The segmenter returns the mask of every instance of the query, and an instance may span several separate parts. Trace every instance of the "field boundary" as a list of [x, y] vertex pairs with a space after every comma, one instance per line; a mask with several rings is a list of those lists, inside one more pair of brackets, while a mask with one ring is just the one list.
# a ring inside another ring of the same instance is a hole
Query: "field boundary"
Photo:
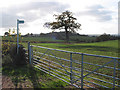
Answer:
[[[53, 76], [65, 82], [78, 88], [84, 88], [85, 86], [91, 88], [103, 87], [104, 88], [118, 88], [120, 87], [119, 83], [115, 83], [120, 80], [120, 78], [116, 76], [118, 73], [116, 75], [116, 71], [118, 72], [120, 71], [119, 66], [117, 69], [116, 65], [120, 64], [119, 59], [120, 61], [120, 58], [116, 57], [112, 57], [106, 56], [96, 55], [83, 53], [67, 51], [63, 50], [49, 48], [38, 46], [32, 45], [31, 46], [29, 42], [28, 45], [28, 53], [29, 63], [40, 70]], [[97, 57], [102, 58], [106, 58], [111, 60], [109, 61], [108, 61], [102, 65], [86, 62], [84, 61], [84, 57], [86, 56]], [[67, 53], [69, 54], [69, 59], [67, 59], [56, 56], [54, 52], [52, 51], [55, 51]], [[97, 71], [102, 68], [111, 69], [113, 71], [113, 75], [109, 75], [102, 73], [97, 72]], [[93, 70], [87, 70], [83, 68], [85, 68], [84, 64], [93, 65], [98, 67]], [[104, 78], [108, 78], [112, 79], [112, 82], [106, 81], [107, 80], [97, 78], [89, 75], [93, 74], [104, 77]], [[91, 81], [91, 79], [95, 80], [112, 85], [112, 87], [106, 86], [100, 83], [96, 83]], [[73, 54], [77, 55], [76, 54], [81, 56], [80, 60], [82, 60], [79, 62], [73, 59]], [[42, 49], [44, 49], [45, 52], [44, 53], [36, 51], [35, 52], [33, 48]], [[112, 67], [107, 65], [111, 64], [109, 63], [114, 63]], [[75, 67], [72, 65], [75, 65], [77, 64], [81, 67]], [[70, 64], [68, 65], [64, 65], [66, 64], [62, 62], [66, 62]], [[90, 78], [90, 80], [86, 80], [85, 78]], [[55, 59], [54, 61], [49, 58], [53, 58]], [[86, 83], [90, 83], [90, 85], [88, 84]], [[94, 85], [91, 85], [92, 84]]]

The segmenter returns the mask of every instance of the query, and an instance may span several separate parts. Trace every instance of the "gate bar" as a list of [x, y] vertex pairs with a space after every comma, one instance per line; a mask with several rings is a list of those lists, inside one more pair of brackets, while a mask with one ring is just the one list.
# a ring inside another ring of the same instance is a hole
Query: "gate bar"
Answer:
[[73, 78], [72, 73], [73, 75], [72, 68], [72, 53], [70, 53], [70, 73], [71, 71], [70, 76], [72, 86], [73, 84], [73, 80], [72, 82]]
[[115, 80], [116, 68], [116, 59], [114, 59], [114, 64], [113, 77], [113, 90], [115, 89]]
[[82, 56], [81, 67], [81, 89], [83, 89], [83, 77], [84, 79], [83, 74], [83, 54], [82, 52]]

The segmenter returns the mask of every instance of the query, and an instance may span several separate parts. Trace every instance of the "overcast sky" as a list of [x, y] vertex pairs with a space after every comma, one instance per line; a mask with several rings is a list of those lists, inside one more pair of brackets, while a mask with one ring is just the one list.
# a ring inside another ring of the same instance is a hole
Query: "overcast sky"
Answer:
[[60, 14], [64, 11], [68, 10], [72, 12], [73, 12], [74, 17], [78, 18], [77, 19], [77, 22], [81, 24], [82, 25], [81, 28], [83, 30], [79, 30], [78, 33], [83, 34], [101, 34], [105, 33], [110, 34], [118, 34], [118, 1], [120, 0], [2, 0], [0, 3], [0, 21], [0, 35], [3, 35], [5, 31], [8, 31], [10, 27], [10, 29], [16, 28], [16, 23], [17, 19], [20, 19], [25, 21], [25, 23], [20, 25], [20, 32], [23, 34], [32, 33], [37, 34], [51, 32], [51, 29], [48, 29], [42, 26], [46, 22], [55, 21], [53, 15], [54, 14]]

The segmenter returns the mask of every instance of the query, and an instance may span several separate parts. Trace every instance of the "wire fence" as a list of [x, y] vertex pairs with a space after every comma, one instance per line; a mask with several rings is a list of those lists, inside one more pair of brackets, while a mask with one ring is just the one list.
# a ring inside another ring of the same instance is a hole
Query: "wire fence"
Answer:
[[63, 50], [48, 48], [39, 46], [31, 45], [28, 42], [28, 53], [29, 63], [40, 70], [53, 76], [65, 82], [78, 88], [97, 88], [95, 89], [102, 88], [109, 88], [113, 89], [116, 88], [120, 88], [119, 81], [120, 83], [120, 78], [119, 74], [120, 70], [119, 64], [120, 66], [120, 58], [116, 57], [112, 57], [106, 56], [96, 55], [83, 53], [67, 51]]

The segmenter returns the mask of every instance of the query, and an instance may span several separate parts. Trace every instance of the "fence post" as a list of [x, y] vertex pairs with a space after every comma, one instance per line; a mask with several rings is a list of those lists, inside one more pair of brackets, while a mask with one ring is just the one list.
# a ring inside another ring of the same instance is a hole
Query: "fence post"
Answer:
[[[48, 56], [49, 62], [48, 61], [49, 65], [49, 76], [50, 74], [50, 52], [48, 52]], [[48, 50], [49, 50], [49, 49], [48, 48]]]
[[29, 50], [30, 42], [28, 42], [28, 64], [29, 62]]
[[114, 59], [114, 64], [113, 77], [113, 90], [115, 90], [115, 80], [116, 68], [116, 59]]
[[81, 89], [83, 89], [83, 54], [82, 52], [82, 56], [81, 65]]
[[29, 64], [31, 64], [31, 49], [30, 42], [28, 42], [28, 53], [29, 59], [28, 57], [29, 61]]
[[33, 63], [33, 46], [30, 46], [31, 52], [31, 66]]
[[73, 84], [73, 79], [72, 72], [73, 74], [72, 69], [72, 53], [70, 53], [70, 73], [71, 71], [70, 76], [71, 84]]

